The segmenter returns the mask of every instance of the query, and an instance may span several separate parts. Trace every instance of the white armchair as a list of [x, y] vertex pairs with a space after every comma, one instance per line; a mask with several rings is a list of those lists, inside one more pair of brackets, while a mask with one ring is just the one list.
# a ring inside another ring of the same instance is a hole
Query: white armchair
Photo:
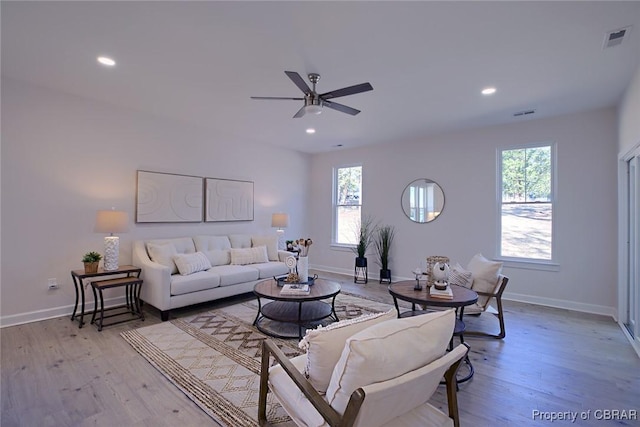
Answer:
[[[446, 349], [454, 330], [455, 316], [453, 309], [404, 319], [387, 320], [368, 327], [346, 339], [340, 357], [334, 367], [325, 395], [318, 391], [308, 379], [307, 354], [289, 360], [270, 339], [263, 342], [258, 415], [260, 426], [271, 426], [267, 418], [267, 395], [270, 390], [296, 424], [300, 426], [352, 426], [367, 427], [390, 426], [398, 427], [459, 426], [457, 401], [456, 372], [461, 361], [467, 354], [468, 346], [461, 344], [448, 353]], [[446, 383], [448, 414], [444, 413], [428, 402], [444, 377]], [[272, 356], [279, 364], [271, 367]]]

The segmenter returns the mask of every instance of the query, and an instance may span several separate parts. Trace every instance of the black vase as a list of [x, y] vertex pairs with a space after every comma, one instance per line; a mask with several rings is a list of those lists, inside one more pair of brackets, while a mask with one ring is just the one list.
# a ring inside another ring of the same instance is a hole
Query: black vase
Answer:
[[354, 276], [354, 283], [368, 283], [367, 259], [366, 257], [356, 257], [355, 261]]
[[379, 284], [385, 283], [391, 283], [391, 270], [389, 269], [380, 269], [379, 278], [380, 276]]

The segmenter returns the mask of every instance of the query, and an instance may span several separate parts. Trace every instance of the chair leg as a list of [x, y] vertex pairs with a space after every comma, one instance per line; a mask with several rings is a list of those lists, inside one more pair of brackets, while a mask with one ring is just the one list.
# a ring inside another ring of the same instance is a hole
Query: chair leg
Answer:
[[498, 312], [498, 316], [500, 327], [500, 334], [495, 337], [502, 340], [506, 335], [504, 319], [503, 314], [503, 310], [501, 298], [497, 298]]
[[259, 389], [258, 412], [258, 419], [260, 427], [267, 427], [271, 425], [267, 420], [266, 412], [268, 388], [268, 375], [270, 360], [270, 352], [265, 342], [263, 340], [262, 346], [260, 384]]

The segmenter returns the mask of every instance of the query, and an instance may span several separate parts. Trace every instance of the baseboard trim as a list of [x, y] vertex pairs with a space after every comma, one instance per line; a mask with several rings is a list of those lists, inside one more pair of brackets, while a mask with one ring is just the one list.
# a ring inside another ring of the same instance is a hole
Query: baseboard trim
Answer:
[[[565, 300], [513, 293], [505, 292], [502, 299], [513, 301], [569, 310], [612, 317], [617, 323], [617, 310], [613, 307], [581, 303]], [[339, 274], [352, 276], [354, 271], [319, 265], [309, 265], [312, 269], [329, 273]], [[393, 281], [408, 280], [415, 280], [415, 277], [403, 277], [393, 275]], [[379, 280], [379, 274], [369, 274], [370, 280]]]
[[503, 295], [503, 299], [513, 301], [527, 303], [544, 306], [594, 314], [602, 315], [612, 317], [617, 323], [617, 310], [613, 307], [582, 303], [572, 301], [528, 295], [506, 292]]
[[[66, 316], [70, 317], [73, 312], [74, 305], [67, 305], [43, 310], [39, 310], [25, 313], [0, 317], [0, 329], [2, 328], [14, 326]], [[117, 297], [115, 298], [105, 299], [105, 309], [114, 306], [123, 304], [126, 302], [124, 297]], [[85, 317], [92, 314], [94, 307], [93, 301], [85, 303]]]

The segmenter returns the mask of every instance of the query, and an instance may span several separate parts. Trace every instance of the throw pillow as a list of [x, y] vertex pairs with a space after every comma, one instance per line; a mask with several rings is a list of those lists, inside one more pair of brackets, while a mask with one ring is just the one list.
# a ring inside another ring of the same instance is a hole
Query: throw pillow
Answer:
[[210, 262], [212, 266], [226, 265], [230, 264], [230, 249], [224, 250], [210, 250], [205, 252], [206, 255]]
[[473, 281], [472, 273], [466, 270], [457, 262], [450, 270], [449, 283], [461, 286], [471, 289]]
[[369, 327], [385, 321], [397, 318], [396, 310], [391, 310], [387, 312], [365, 315], [352, 319], [347, 319], [331, 324], [326, 327], [320, 326], [315, 329], [307, 330], [305, 337], [299, 342], [299, 347], [307, 352], [307, 362], [304, 374], [319, 393], [324, 394], [329, 384], [333, 370], [341, 355], [346, 339], [359, 332]]
[[278, 261], [278, 240], [277, 236], [252, 236], [251, 239], [253, 247], [262, 246], [266, 246], [269, 261]]
[[406, 318], [395, 319], [372, 326], [348, 338], [340, 358], [334, 369], [325, 399], [338, 413], [343, 413], [353, 391], [363, 386], [396, 378], [430, 363], [445, 353], [455, 327], [455, 311], [451, 309], [444, 311]]
[[158, 263], [171, 269], [171, 274], [177, 273], [177, 268], [173, 258], [177, 253], [176, 249], [172, 243], [159, 244], [153, 243], [147, 243], [147, 250], [152, 261]]
[[[492, 293], [496, 290], [503, 263], [491, 261], [485, 258], [481, 253], [474, 255], [466, 268], [472, 273], [473, 279], [472, 289], [476, 291]], [[477, 305], [484, 308], [488, 302], [490, 298], [486, 296], [479, 295]]]
[[191, 254], [178, 254], [173, 257], [173, 259], [179, 271], [180, 275], [188, 275], [199, 271], [203, 271], [208, 269], [212, 267], [210, 261], [204, 253], [200, 252], [198, 252]]
[[267, 263], [268, 261], [267, 251], [265, 246], [258, 246], [258, 247], [239, 249], [231, 248], [231, 265], [245, 265], [259, 263]]

